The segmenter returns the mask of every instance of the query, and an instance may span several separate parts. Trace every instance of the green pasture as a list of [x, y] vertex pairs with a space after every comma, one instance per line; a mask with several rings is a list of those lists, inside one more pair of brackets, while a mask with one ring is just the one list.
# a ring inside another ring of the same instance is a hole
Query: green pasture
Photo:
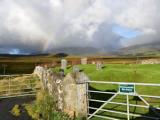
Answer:
[[[149, 83], [155, 83], [160, 84], [160, 64], [148, 64], [144, 65], [140, 64], [105, 64], [103, 69], [101, 70], [96, 70], [96, 65], [92, 64], [88, 64], [90, 65], [78, 65], [80, 69], [84, 72], [89, 76], [90, 80], [103, 81], [122, 82], [130, 82]], [[147, 95], [155, 95], [160, 96], [160, 89], [159, 87], [155, 87], [137, 86], [136, 88], [136, 92], [140, 94]], [[94, 83], [90, 84], [90, 89], [94, 90], [109, 91], [118, 91], [118, 85], [104, 84], [97, 84]], [[132, 113], [136, 113], [146, 115], [154, 116], [154, 114], [149, 110], [143, 108], [131, 107], [130, 106], [130, 110]], [[111, 110], [115, 110], [125, 112], [126, 110], [126, 106], [109, 104], [108, 105], [104, 107], [104, 109], [106, 108]], [[90, 95], [92, 99], [106, 100], [112, 96], [108, 95], [92, 93], [91, 93]], [[125, 115], [116, 114], [107, 112], [100, 111], [98, 114], [103, 115], [114, 117], [116, 116], [119, 119], [126, 119]], [[160, 107], [160, 99], [157, 99], [145, 98], [151, 105], [152, 106]], [[129, 99], [130, 103], [133, 104], [144, 105], [144, 104], [138, 97], [134, 97], [130, 96]], [[119, 95], [112, 101], [124, 102], [125, 104], [126, 100], [126, 96], [120, 95]], [[94, 107], [98, 107], [102, 104], [94, 102], [91, 102], [90, 105]], [[65, 71], [66, 74], [72, 71], [72, 67], [68, 65], [68, 67]], [[131, 119], [138, 120], [147, 120], [149, 119], [131, 117]], [[102, 120], [102, 118], [98, 118], [94, 117], [91, 119], [96, 120]]]
[[[149, 64], [145, 65], [141, 64], [105, 64], [103, 69], [101, 70], [96, 70], [96, 65], [92, 64], [88, 64], [90, 65], [78, 65], [80, 69], [84, 71], [89, 77], [92, 80], [100, 81], [104, 81], [127, 82], [137, 82], [154, 83], [160, 83], [160, 64]], [[65, 71], [67, 73], [72, 71], [72, 67], [68, 67]]]

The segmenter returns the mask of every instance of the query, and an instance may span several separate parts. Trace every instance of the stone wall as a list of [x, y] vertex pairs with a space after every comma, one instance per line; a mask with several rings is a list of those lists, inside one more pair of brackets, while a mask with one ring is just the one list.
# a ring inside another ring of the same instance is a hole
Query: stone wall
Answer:
[[35, 69], [34, 74], [37, 74], [41, 80], [43, 85], [43, 88], [48, 90], [51, 95], [55, 97], [57, 109], [62, 111], [68, 114], [73, 117], [74, 116], [81, 116], [86, 117], [87, 111], [86, 92], [86, 82], [84, 82], [89, 80], [87, 76], [82, 72], [70, 73], [63, 77], [60, 75], [52, 72], [52, 70], [44, 68], [40, 66], [37, 66]]
[[34, 74], [38, 75], [39, 79], [40, 78], [42, 85], [43, 89], [47, 89], [49, 91], [50, 95], [53, 95], [55, 100], [57, 104], [56, 105], [58, 110], [63, 110], [63, 99], [62, 84], [62, 78], [59, 74], [53, 73], [51, 69], [49, 69], [39, 66], [37, 66], [34, 71]]
[[141, 60], [140, 63], [143, 64], [160, 64], [160, 59], [150, 59], [146, 60]]

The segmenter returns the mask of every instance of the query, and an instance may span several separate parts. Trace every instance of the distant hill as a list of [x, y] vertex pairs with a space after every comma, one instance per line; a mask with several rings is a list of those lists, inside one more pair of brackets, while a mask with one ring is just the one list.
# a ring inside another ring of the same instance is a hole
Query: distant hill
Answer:
[[156, 43], [148, 44], [136, 45], [123, 48], [117, 49], [119, 50], [109, 51], [102, 50], [92, 47], [73, 47], [59, 48], [55, 48], [55, 49], [50, 51], [47, 53], [36, 52], [29, 54], [22, 54], [14, 55], [8, 54], [0, 54], [0, 56], [9, 57], [27, 56], [45, 56], [52, 55], [56, 57], [62, 56], [75, 55], [84, 55], [89, 56], [87, 55], [107, 56], [160, 56], [160, 42], [158, 42]]
[[35, 56], [48, 56], [50, 54], [42, 54], [38, 53], [36, 54], [0, 54], [0, 57], [21, 57], [25, 56], [23, 57], [28, 56], [32, 56], [30, 57]]
[[98, 53], [99, 52], [98, 49], [91, 47], [67, 47], [69, 48], [65, 47], [67, 48], [59, 48], [49, 51], [45, 53], [38, 52], [34, 52], [29, 54], [0, 54], [0, 56], [7, 57], [17, 57], [22, 56], [20, 57], [25, 56], [45, 56], [52, 55], [56, 57], [60, 57], [60, 56], [62, 57], [70, 55], [94, 55]]
[[138, 56], [136, 55], [143, 56], [149, 56], [149, 55], [153, 56], [151, 55], [155, 56], [159, 56], [160, 54], [160, 42], [156, 42], [158, 43], [146, 44], [140, 45], [136, 45], [132, 46], [119, 49], [120, 50], [116, 52], [116, 54], [121, 55], [135, 55]]
[[96, 54], [98, 51], [98, 49], [91, 47], [69, 47], [65, 48], [59, 48], [55, 49], [48, 53], [56, 54], [59, 53], [66, 53], [72, 55], [89, 55]]

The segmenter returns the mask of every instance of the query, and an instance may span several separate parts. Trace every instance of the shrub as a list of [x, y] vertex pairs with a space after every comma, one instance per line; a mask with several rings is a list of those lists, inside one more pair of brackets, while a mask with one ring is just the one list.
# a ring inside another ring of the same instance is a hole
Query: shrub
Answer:
[[52, 111], [49, 116], [49, 119], [47, 120], [73, 120], [70, 118], [69, 117], [67, 114], [57, 111]]
[[33, 118], [31, 119], [37, 120], [43, 118], [41, 119], [48, 120], [70, 120], [72, 119], [67, 116], [69, 115], [67, 115], [62, 112], [56, 110], [54, 98], [52, 96], [51, 97], [47, 91], [39, 91], [41, 92], [37, 93], [36, 101], [33, 102], [35, 103], [30, 104], [26, 104], [24, 105], [26, 110], [27, 110], [28, 114]]
[[19, 105], [15, 105], [12, 109], [11, 111], [12, 115], [16, 116], [16, 117], [20, 116], [20, 109]]

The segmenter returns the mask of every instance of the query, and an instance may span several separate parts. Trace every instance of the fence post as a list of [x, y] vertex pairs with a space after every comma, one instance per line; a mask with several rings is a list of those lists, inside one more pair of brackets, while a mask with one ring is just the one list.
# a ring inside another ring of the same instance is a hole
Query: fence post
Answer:
[[9, 76], [9, 90], [8, 94], [10, 94], [10, 81], [11, 83], [10, 79], [11, 81], [11, 76]]
[[[76, 81], [77, 95], [77, 101], [76, 99], [77, 103], [76, 108], [77, 116], [81, 116], [85, 117], [87, 116], [87, 112], [89, 112], [87, 106], [88, 108], [87, 104], [88, 106], [87, 101], [87, 96], [88, 96], [87, 92], [88, 86], [86, 81], [90, 80], [89, 79], [87, 75], [82, 72], [78, 72], [77, 74], [76, 72]], [[87, 85], [87, 89], [86, 87]]]
[[87, 107], [87, 111], [86, 118], [88, 118], [89, 112], [89, 91], [88, 93], [89, 87], [89, 83], [86, 82], [86, 99]]
[[86, 98], [87, 94], [86, 95], [87, 91], [87, 88], [86, 90], [87, 85], [86, 84], [89, 78], [82, 72], [77, 72], [79, 73], [68, 73], [65, 78], [64, 78], [62, 82], [63, 88], [63, 94], [64, 108], [64, 112], [65, 112], [71, 116], [71, 117], [75, 117], [76, 115], [76, 117], [85, 118], [87, 115], [87, 96]]
[[127, 93], [126, 97], [127, 95], [127, 120], [130, 120], [130, 116], [129, 113], [130, 115], [129, 106], [129, 95]]

